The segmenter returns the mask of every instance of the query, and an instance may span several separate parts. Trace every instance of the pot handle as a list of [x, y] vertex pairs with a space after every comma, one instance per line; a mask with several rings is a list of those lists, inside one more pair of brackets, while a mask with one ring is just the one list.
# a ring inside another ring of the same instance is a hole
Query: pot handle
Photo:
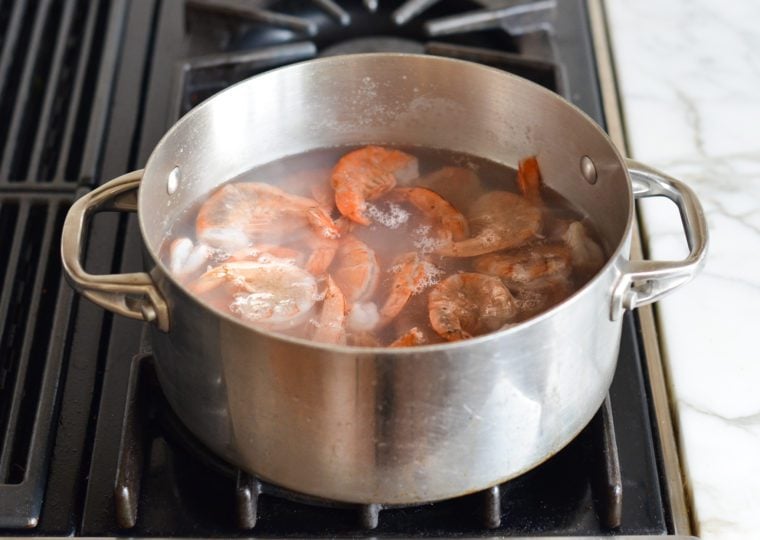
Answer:
[[648, 166], [627, 158], [626, 165], [632, 181], [634, 198], [638, 200], [645, 197], [664, 196], [674, 202], [679, 210], [690, 253], [683, 261], [628, 261], [621, 269], [622, 274], [614, 288], [612, 298], [611, 316], [613, 320], [618, 319], [626, 309], [633, 309], [656, 301], [668, 294], [673, 290], [693, 279], [704, 264], [708, 242], [708, 232], [703, 210], [695, 194], [687, 185]]
[[61, 253], [64, 269], [71, 285], [85, 297], [96, 304], [115, 313], [136, 319], [154, 323], [161, 330], [165, 332], [169, 329], [168, 307], [149, 274], [143, 272], [105, 275], [94, 275], [86, 272], [81, 263], [86, 227], [92, 214], [103, 211], [133, 212], [137, 210], [137, 201], [136, 196], [143, 174], [143, 170], [136, 170], [116, 178], [79, 198], [68, 211], [63, 228], [61, 244]]

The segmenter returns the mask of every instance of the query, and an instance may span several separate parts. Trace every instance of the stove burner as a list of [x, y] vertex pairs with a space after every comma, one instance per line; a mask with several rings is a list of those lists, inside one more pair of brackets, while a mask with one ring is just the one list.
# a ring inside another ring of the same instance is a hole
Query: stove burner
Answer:
[[[365, 0], [363, 5], [347, 0], [313, 0], [297, 2], [255, 2], [251, 0], [186, 0], [186, 25], [190, 46], [189, 58], [178, 63], [174, 81], [175, 95], [167, 120], [169, 126], [199, 102], [231, 84], [276, 66], [317, 56], [373, 52], [391, 52], [439, 55], [480, 62], [527, 77], [553, 90], [564, 90], [560, 69], [554, 62], [554, 47], [551, 37], [551, 19], [556, 0], [529, 2], [511, 0], [494, 9], [491, 0], [469, 0], [454, 6], [434, 0], [409, 0], [394, 8], [373, 0]], [[446, 35], [447, 42], [430, 42], [430, 37]], [[524, 46], [530, 49], [529, 58], [525, 58]], [[287, 14], [280, 13], [277, 8], [287, 9]], [[253, 54], [256, 60], [247, 60]]]
[[425, 47], [416, 41], [389, 36], [374, 36], [372, 37], [354, 38], [326, 48], [320, 54], [320, 56], [333, 56], [347, 54], [382, 52], [395, 53], [425, 54]]

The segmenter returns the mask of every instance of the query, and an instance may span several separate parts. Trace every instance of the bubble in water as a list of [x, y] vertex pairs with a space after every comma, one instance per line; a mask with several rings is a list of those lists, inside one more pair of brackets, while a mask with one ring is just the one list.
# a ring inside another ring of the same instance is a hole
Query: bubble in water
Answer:
[[528, 311], [533, 311], [543, 304], [544, 296], [540, 291], [532, 291], [528, 289], [524, 289], [514, 298], [521, 310]]
[[250, 321], [256, 321], [270, 317], [273, 311], [275, 301], [275, 297], [272, 293], [266, 292], [255, 292], [253, 293], [236, 295], [230, 307], [230, 310], [244, 319]]
[[[420, 267], [416, 268], [417, 275], [422, 274], [422, 277], [413, 284], [412, 293], [414, 295], [418, 294], [430, 287], [438, 283], [445, 272], [429, 261], [420, 261]], [[404, 264], [395, 264], [388, 269], [389, 272], [394, 273], [400, 272], [405, 266]]]
[[392, 229], [396, 229], [408, 221], [410, 217], [410, 213], [394, 203], [387, 203], [388, 210], [384, 211], [375, 205], [367, 203], [366, 207], [367, 213], [375, 222], [379, 223], [388, 228]]
[[230, 257], [230, 252], [221, 248], [209, 248], [209, 258], [212, 262], [217, 263], [224, 261]]
[[421, 253], [425, 254], [433, 252], [447, 243], [445, 240], [431, 236], [430, 233], [433, 228], [429, 225], [421, 225], [412, 232], [413, 244]]
[[438, 283], [444, 273], [444, 271], [428, 261], [422, 261], [422, 272], [423, 276], [421, 280], [416, 283], [413, 289], [413, 294], [418, 294], [430, 287]]

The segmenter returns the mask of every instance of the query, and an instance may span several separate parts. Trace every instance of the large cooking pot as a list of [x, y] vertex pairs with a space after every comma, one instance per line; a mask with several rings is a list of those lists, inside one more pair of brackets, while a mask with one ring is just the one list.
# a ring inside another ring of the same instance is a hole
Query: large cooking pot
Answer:
[[[494, 486], [535, 466], [562, 448], [587, 424], [602, 403], [615, 371], [623, 311], [654, 301], [692, 278], [703, 262], [708, 238], [703, 214], [690, 188], [645, 166], [623, 159], [603, 131], [579, 110], [546, 89], [505, 72], [462, 61], [416, 55], [374, 54], [325, 58], [278, 69], [237, 84], [193, 109], [162, 138], [143, 169], [117, 178], [79, 199], [70, 209], [63, 231], [62, 256], [69, 280], [85, 297], [113, 312], [153, 323], [151, 336], [160, 383], [168, 401], [188, 428], [217, 455], [264, 480], [313, 496], [356, 503], [404, 504], [443, 499]], [[591, 281], [567, 300], [537, 317], [506, 330], [466, 341], [396, 350], [325, 345], [255, 329], [198, 301], [172, 277], [159, 258], [159, 248], [181, 211], [220, 184], [256, 166], [313, 149], [366, 143], [416, 145], [467, 153], [514, 166], [521, 157], [537, 154], [546, 184], [571, 201], [595, 223], [610, 259]], [[91, 213], [104, 210], [137, 211], [144, 246], [146, 274], [90, 275], [80, 266], [84, 230]], [[635, 198], [663, 195], [677, 203], [691, 251], [685, 261], [628, 261]]]

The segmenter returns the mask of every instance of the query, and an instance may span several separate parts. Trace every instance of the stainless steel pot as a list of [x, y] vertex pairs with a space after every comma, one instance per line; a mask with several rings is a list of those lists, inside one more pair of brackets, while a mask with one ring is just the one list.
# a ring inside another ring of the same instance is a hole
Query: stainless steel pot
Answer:
[[[539, 464], [567, 444], [592, 417], [603, 401], [615, 369], [623, 311], [654, 301], [692, 278], [703, 263], [707, 241], [706, 223], [696, 198], [684, 184], [642, 165], [622, 158], [602, 130], [576, 108], [539, 86], [497, 70], [465, 62], [426, 56], [381, 54], [333, 57], [286, 67], [249, 79], [209, 99], [178, 122], [154, 149], [145, 169], [119, 177], [79, 199], [71, 208], [63, 231], [62, 256], [69, 280], [85, 297], [113, 312], [152, 322], [152, 339], [160, 383], [175, 412], [200, 440], [226, 460], [268, 481], [313, 496], [358, 503], [405, 504], [449, 498], [503, 482]], [[510, 329], [463, 342], [394, 350], [322, 345], [257, 330], [200, 303], [170, 276], [157, 254], [170, 226], [185, 207], [223, 182], [263, 163], [318, 148], [365, 143], [412, 145], [458, 151], [513, 165], [523, 156], [537, 153], [546, 183], [580, 208], [599, 228], [610, 260], [582, 290], [548, 312]], [[86, 273], [79, 260], [89, 215], [100, 210], [137, 211], [144, 245], [146, 273], [97, 276]], [[628, 261], [635, 198], [665, 196], [678, 205], [691, 251], [685, 261]]]

